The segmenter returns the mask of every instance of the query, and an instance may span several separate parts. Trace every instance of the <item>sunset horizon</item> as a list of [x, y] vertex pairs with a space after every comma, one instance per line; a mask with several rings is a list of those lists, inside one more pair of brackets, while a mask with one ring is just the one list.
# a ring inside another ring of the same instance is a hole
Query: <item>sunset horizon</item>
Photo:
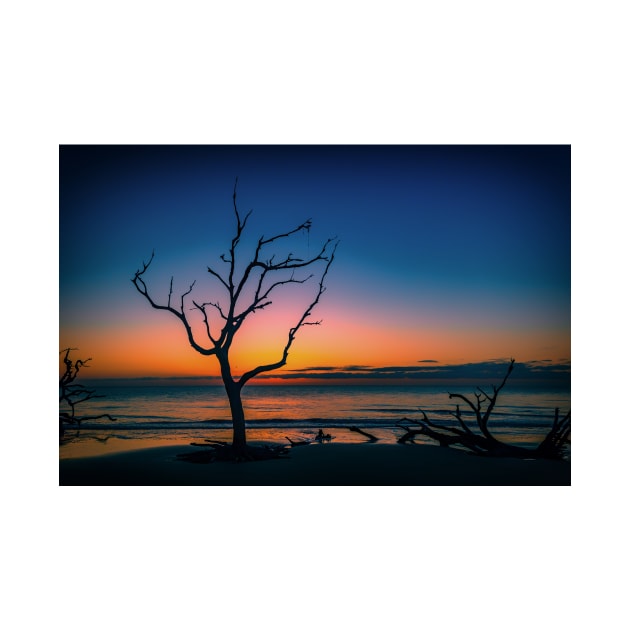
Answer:
[[[445, 363], [434, 360], [418, 361], [416, 365], [350, 366], [314, 366], [303, 368], [286, 368], [261, 375], [249, 381], [248, 386], [298, 385], [303, 386], [351, 386], [424, 385], [461, 383], [468, 386], [493, 381], [500, 377], [511, 359], [507, 357], [486, 361], [459, 363]], [[84, 381], [105, 384], [190, 385], [223, 385], [220, 373], [185, 374], [172, 373], [128, 375], [108, 374], [94, 375], [93, 360], [88, 364], [90, 369], [82, 373]], [[515, 361], [516, 371], [511, 385], [526, 386], [570, 387], [571, 361], [567, 359], [556, 361], [547, 360], [525, 362]], [[76, 349], [74, 354], [81, 355], [80, 349]], [[241, 376], [236, 370], [235, 377]]]
[[[493, 482], [523, 484], [567, 483], [570, 473], [571, 323], [571, 147], [564, 145], [288, 145], [84, 146], [60, 145], [60, 453], [65, 479], [86, 483], [85, 470], [99, 483], [111, 481], [112, 471], [100, 456], [130, 451], [129, 464], [161, 452], [159, 463], [135, 479], [158, 484], [166, 470], [168, 483], [236, 483], [264, 483], [264, 477], [224, 471], [198, 475], [173, 465], [174, 459], [192, 463], [261, 462], [288, 457], [297, 446], [324, 444], [337, 463], [326, 470], [303, 459], [292, 475], [267, 467], [269, 483], [428, 483], [434, 478], [424, 465], [432, 451], [411, 453], [404, 446], [449, 446], [475, 454], [522, 461], [511, 474], [502, 464], [489, 466]], [[487, 478], [471, 460], [461, 459], [451, 472], [443, 455], [434, 464], [442, 483], [483, 483]], [[350, 473], [345, 458], [357, 456], [361, 463]], [[532, 459], [553, 461], [531, 468], [521, 464]], [[381, 443], [374, 452], [360, 447], [366, 443]], [[403, 461], [409, 477], [395, 467]]]
[[[519, 362], [570, 360], [570, 147], [558, 146], [237, 146], [60, 146], [60, 348], [75, 347], [91, 359], [89, 378], [220, 375], [218, 362], [191, 349], [180, 322], [166, 313], [151, 309], [129, 280], [154, 255], [146, 280], [157, 299], [166, 301], [172, 279], [174, 301], [195, 285], [187, 300], [225, 301], [225, 290], [207, 274], [208, 265], [220, 270], [235, 227], [231, 200], [234, 181], [239, 176], [238, 205], [251, 216], [238, 247], [241, 264], [247, 261], [260, 237], [292, 228], [310, 217], [313, 227], [292, 237], [289, 251], [308, 257], [327, 237], [339, 238], [339, 247], [322, 296], [310, 318], [321, 325], [301, 327], [290, 350], [284, 370], [318, 366], [365, 365], [375, 367], [412, 364], [426, 358], [445, 364], [463, 364], [515, 357]], [[230, 352], [234, 373], [280, 358], [288, 333], [311, 298], [316, 278], [300, 285], [281, 287], [270, 306], [251, 315], [236, 337]], [[197, 317], [195, 334], [203, 336], [203, 324]]]

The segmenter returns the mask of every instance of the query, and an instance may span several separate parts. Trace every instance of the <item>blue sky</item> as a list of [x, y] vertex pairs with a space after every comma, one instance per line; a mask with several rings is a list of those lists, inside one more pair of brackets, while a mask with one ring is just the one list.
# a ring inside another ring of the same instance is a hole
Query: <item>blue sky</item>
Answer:
[[[377, 351], [352, 358], [352, 347], [345, 348], [346, 358], [331, 356], [325, 363], [387, 365], [385, 331], [410, 338], [415, 360], [462, 362], [492, 360], [529, 349], [523, 360], [569, 360], [570, 330], [571, 252], [570, 146], [273, 146], [61, 146], [60, 155], [60, 344], [100, 348], [116, 344], [116, 330], [166, 325], [164, 314], [152, 311], [129, 283], [134, 271], [156, 250], [151, 271], [155, 289], [165, 294], [171, 273], [180, 292], [205, 273], [206, 265], [219, 265], [218, 255], [226, 251], [233, 232], [232, 189], [238, 175], [238, 202], [241, 212], [254, 209], [247, 231], [250, 238], [282, 232], [310, 217], [314, 222], [310, 234], [296, 236], [295, 247], [307, 253], [331, 235], [341, 240], [320, 309], [330, 325], [349, 331], [353, 320], [368, 345], [372, 327]], [[392, 342], [391, 364], [401, 361], [401, 340]], [[444, 352], [426, 342], [426, 335], [442, 336]], [[141, 353], [144, 346], [129, 348], [129, 338], [124, 342], [130, 353]], [[333, 345], [335, 340], [322, 334], [318, 343]], [[309, 356], [303, 356], [295, 367], [307, 367]], [[113, 356], [101, 357], [111, 371]], [[421, 330], [425, 336], [411, 339]]]

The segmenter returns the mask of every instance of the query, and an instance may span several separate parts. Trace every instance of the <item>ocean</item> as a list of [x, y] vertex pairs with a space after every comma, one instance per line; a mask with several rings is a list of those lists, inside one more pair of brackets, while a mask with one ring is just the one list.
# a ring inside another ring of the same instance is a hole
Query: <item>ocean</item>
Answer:
[[[242, 389], [249, 441], [288, 443], [287, 438], [297, 440], [312, 437], [320, 428], [337, 442], [354, 443], [365, 441], [365, 437], [350, 430], [353, 425], [375, 435], [384, 443], [394, 443], [404, 431], [395, 425], [404, 418], [421, 419], [421, 409], [434, 421], [455, 422], [452, 414], [458, 401], [463, 412], [467, 411], [462, 401], [449, 400], [448, 392], [463, 394], [474, 401], [472, 388], [417, 385], [318, 385], [263, 386], [249, 385]], [[199, 386], [130, 385], [94, 387], [101, 397], [90, 400], [77, 407], [77, 413], [84, 415], [111, 414], [116, 420], [101, 419], [82, 422], [81, 429], [67, 428], [65, 444], [60, 448], [60, 456], [76, 456], [86, 453], [86, 446], [91, 445], [89, 454], [138, 447], [142, 440], [173, 444], [208, 439], [230, 440], [231, 432], [230, 410], [224, 389], [220, 386]], [[556, 406], [563, 416], [570, 408], [570, 390], [511, 389], [507, 386], [500, 394], [489, 425], [495, 435], [507, 443], [536, 446], [552, 424]], [[434, 444], [429, 438], [418, 438], [418, 442]], [[463, 414], [468, 418], [473, 422], [472, 414]]]

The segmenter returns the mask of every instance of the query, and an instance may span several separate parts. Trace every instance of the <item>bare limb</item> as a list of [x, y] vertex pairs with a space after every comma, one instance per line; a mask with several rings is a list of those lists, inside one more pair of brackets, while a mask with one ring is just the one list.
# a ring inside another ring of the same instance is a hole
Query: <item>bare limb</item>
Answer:
[[[193, 300], [194, 305], [202, 314], [202, 318], [207, 335], [211, 342], [216, 346], [217, 342], [213, 337], [211, 333], [209, 320], [205, 306], [211, 303], [206, 303], [199, 305]], [[221, 307], [216, 307], [219, 308], [219, 312]]]
[[141, 270], [137, 270], [131, 281], [141, 295], [143, 295], [152, 307], [157, 310], [164, 310], [169, 312], [176, 316], [182, 323], [185, 329], [190, 344], [198, 353], [208, 356], [216, 354], [216, 347], [207, 348], [202, 346], [195, 340], [192, 328], [186, 317], [184, 307], [184, 298], [192, 292], [195, 283], [193, 282], [187, 291], [183, 293], [180, 299], [180, 309], [178, 310], [171, 306], [172, 278], [171, 281], [171, 288], [166, 305], [162, 305], [155, 302], [149, 293], [143, 276], [147, 271], [154, 257], [154, 251], [148, 262], [144, 263]]
[[[314, 308], [318, 303], [325, 290], [324, 282], [331, 265], [334, 260], [337, 244], [336, 242], [334, 245], [319, 283], [319, 288], [316, 297], [303, 313], [295, 327], [291, 328], [289, 332], [287, 342], [282, 353], [280, 360], [274, 363], [259, 366], [249, 371], [242, 375], [239, 381], [239, 386], [241, 387], [252, 378], [264, 372], [275, 370], [285, 365], [288, 357], [289, 352], [298, 331], [304, 325], [317, 325], [321, 322], [307, 322]], [[331, 243], [332, 239], [328, 239], [327, 244]]]
[[[499, 387], [493, 386], [493, 395], [487, 394], [484, 390], [479, 387], [477, 388], [480, 393], [474, 393], [476, 401], [474, 404], [468, 397], [461, 394], [455, 393], [449, 393], [449, 399], [455, 398], [464, 401], [471, 409], [475, 415], [477, 425], [482, 434], [489, 440], [495, 440], [488, 428], [488, 423], [500, 392], [503, 388], [513, 370], [515, 360], [511, 359], [506, 373]], [[453, 414], [463, 428], [470, 432], [469, 428], [466, 424], [461, 415], [459, 405], [457, 405], [455, 414]], [[484, 403], [488, 403], [484, 412], [483, 407]]]
[[265, 274], [261, 274], [261, 278], [258, 284], [255, 295], [250, 305], [243, 311], [234, 317], [235, 325], [232, 333], [236, 333], [243, 323], [248, 315], [254, 312], [265, 308], [273, 303], [269, 298], [272, 291], [278, 287], [289, 284], [304, 284], [313, 277], [313, 274], [300, 280], [296, 279], [292, 276], [288, 279], [277, 281], [272, 284], [261, 295], [262, 283]]
[[230, 291], [230, 286], [219, 273], [214, 270], [210, 267], [208, 265], [207, 270], [211, 275], [212, 275], [217, 278], [228, 291]]
[[493, 392], [491, 396], [479, 387], [475, 395], [476, 403], [464, 395], [449, 393], [449, 397], [463, 400], [474, 412], [480, 434], [473, 432], [464, 419], [460, 410], [460, 404], [456, 405], [456, 411], [450, 414], [458, 421], [459, 428], [430, 421], [425, 412], [421, 411], [424, 420], [412, 420], [405, 418], [398, 423], [399, 427], [405, 429], [405, 433], [397, 440], [401, 443], [412, 442], [415, 437], [422, 435], [435, 440], [442, 446], [459, 446], [478, 454], [497, 456], [526, 457], [540, 457], [556, 459], [562, 459], [565, 447], [570, 439], [570, 411], [560, 420], [558, 408], [555, 412], [555, 416], [552, 427], [541, 443], [534, 449], [503, 443], [491, 434], [488, 428], [489, 420], [497, 402], [498, 397], [514, 367], [513, 358], [499, 387], [493, 387]]
[[80, 370], [84, 367], [90, 367], [86, 364], [92, 359], [78, 359], [74, 361], [70, 358], [70, 352], [77, 348], [66, 348], [59, 353], [65, 353], [63, 358], [64, 370], [60, 378], [59, 385], [59, 399], [60, 407], [63, 403], [69, 407], [69, 411], [62, 411], [61, 408], [59, 414], [60, 438], [64, 433], [64, 424], [75, 424], [80, 425], [82, 421], [105, 417], [113, 421], [117, 420], [108, 414], [102, 414], [95, 416], [76, 415], [76, 406], [92, 399], [105, 397], [102, 395], [96, 394], [95, 390], [89, 389], [83, 385], [75, 382], [79, 374]]
[[471, 429], [468, 426], [462, 417], [460, 410], [460, 406], [456, 404], [456, 411], [451, 413], [458, 421], [463, 430], [467, 433], [472, 435], [473, 433]]
[[356, 432], [368, 438], [369, 442], [375, 442], [379, 440], [379, 438], [374, 435], [355, 426], [352, 426], [348, 429], [353, 432]]

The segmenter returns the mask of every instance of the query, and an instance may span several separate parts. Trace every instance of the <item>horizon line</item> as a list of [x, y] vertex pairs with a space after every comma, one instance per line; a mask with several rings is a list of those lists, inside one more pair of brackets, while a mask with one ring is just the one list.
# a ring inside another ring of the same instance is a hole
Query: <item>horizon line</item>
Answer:
[[[504, 376], [502, 370], [510, 361], [501, 359], [472, 363], [440, 365], [428, 360], [419, 361], [422, 365], [372, 367], [355, 365], [335, 367], [331, 366], [318, 366], [292, 369], [258, 375], [255, 381], [321, 381], [328, 382], [354, 380], [364, 381], [377, 380], [458, 380], [463, 378], [488, 379], [496, 379]], [[515, 372], [511, 376], [511, 381], [553, 380], [553, 381], [570, 379], [571, 361], [566, 359], [555, 362], [545, 359], [519, 363], [515, 362]], [[98, 381], [154, 382], [159, 381], [213, 381], [222, 385], [222, 378], [218, 375], [200, 375], [109, 376], [91, 377], [85, 376], [83, 380]]]

